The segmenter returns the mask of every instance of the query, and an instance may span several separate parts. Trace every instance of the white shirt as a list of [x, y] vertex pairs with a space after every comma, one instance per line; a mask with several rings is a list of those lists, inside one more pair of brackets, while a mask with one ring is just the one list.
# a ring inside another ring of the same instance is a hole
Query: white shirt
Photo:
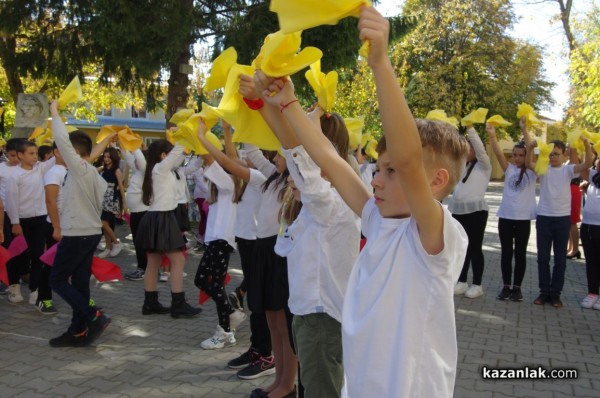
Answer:
[[197, 157], [192, 157], [187, 164], [187, 165], [177, 168], [177, 174], [179, 175], [179, 179], [177, 179], [177, 195], [179, 204], [187, 204], [189, 201], [189, 191], [187, 183], [187, 176], [191, 175], [197, 171], [201, 165], [201, 160]]
[[207, 198], [209, 194], [208, 189], [204, 175], [204, 167], [200, 167], [193, 175], [195, 185], [193, 195], [194, 199], [199, 198]]
[[363, 182], [369, 191], [373, 192], [373, 188], [371, 184], [373, 179], [373, 176], [376, 170], [376, 164], [370, 163], [366, 161], [359, 166], [360, 175]]
[[[56, 164], [48, 170], [44, 176], [43, 180], [44, 182], [44, 187], [48, 185], [57, 185], [59, 188], [59, 195], [57, 199], [57, 205], [61, 203], [62, 199], [60, 198], [61, 192], [61, 188], [64, 182], [67, 172], [66, 166]], [[51, 217], [47, 217], [47, 222], [50, 223], [52, 222], [50, 218]], [[58, 208], [59, 212], [60, 214], [60, 208]]]
[[505, 172], [505, 179], [502, 200], [498, 210], [497, 217], [512, 220], [531, 220], [536, 218], [536, 181], [537, 177], [536, 173], [529, 169], [526, 170], [520, 183], [517, 186], [517, 182], [521, 173], [521, 169], [510, 162]]
[[[257, 238], [265, 238], [275, 236], [278, 234], [280, 226], [278, 219], [278, 214], [281, 206], [281, 202], [279, 198], [279, 193], [283, 185], [283, 183], [276, 187], [276, 182], [272, 181], [268, 189], [263, 194], [257, 216]], [[263, 175], [268, 179], [272, 174], [276, 172], [276, 166], [266, 159], [256, 147], [246, 145], [246, 153], [248, 158]], [[259, 189], [262, 191], [262, 187]]]
[[470, 174], [467, 180], [463, 182], [469, 167], [467, 166], [463, 175], [454, 189], [453, 194], [448, 204], [448, 208], [452, 214], [467, 214], [483, 210], [488, 210], [488, 206], [485, 199], [485, 195], [491, 176], [492, 169], [490, 160], [483, 143], [478, 134], [472, 127], [467, 130], [469, 140], [474, 149], [477, 161]]
[[557, 217], [564, 216], [570, 216], [571, 210], [571, 200], [570, 181], [574, 178], [580, 176], [574, 172], [575, 164], [570, 164], [559, 167], [548, 167], [546, 174], [540, 176], [540, 194], [537, 212], [538, 215]]
[[160, 162], [155, 165], [152, 171], [153, 196], [149, 207], [149, 211], [169, 211], [174, 210], [177, 206], [178, 201], [177, 194], [177, 180], [173, 170], [178, 167], [182, 160], [183, 147], [176, 144], [169, 154]]
[[589, 177], [589, 183], [586, 195], [586, 199], [582, 214], [582, 223], [593, 225], [600, 225], [600, 189], [592, 182], [592, 178], [599, 172], [593, 169], [591, 169]]
[[438, 255], [430, 255], [423, 249], [415, 220], [411, 218], [398, 219], [382, 218], [372, 197], [364, 207], [362, 215], [363, 233], [368, 239], [352, 271], [344, 303], [342, 322], [343, 352], [347, 396], [352, 398], [375, 397], [452, 397], [457, 365], [457, 347], [454, 310], [453, 289], [461, 270], [467, 247], [467, 237], [462, 227], [443, 205], [444, 219], [444, 248]]
[[141, 150], [137, 149], [133, 153], [125, 150], [122, 152], [125, 160], [131, 171], [131, 175], [129, 179], [129, 183], [126, 194], [128, 209], [129, 207], [130, 212], [135, 213], [144, 212], [148, 210], [148, 206], [145, 205], [142, 200], [143, 195], [142, 190], [144, 175], [147, 162]]
[[56, 159], [54, 157], [44, 162], [37, 162], [31, 170], [24, 169], [20, 166], [16, 166], [16, 170], [11, 175], [9, 179], [6, 194], [6, 211], [10, 218], [12, 224], [19, 224], [19, 218], [28, 218], [47, 215], [43, 177], [46, 172], [55, 164]]
[[[275, 251], [278, 255], [287, 257], [289, 288], [289, 308], [294, 315], [304, 315], [323, 312], [340, 322], [348, 279], [359, 252], [360, 232], [356, 221], [357, 217], [346, 204], [331, 184], [322, 178], [320, 169], [309, 156], [301, 145], [290, 150], [284, 150], [289, 172], [301, 194], [302, 208], [297, 218], [283, 233], [278, 235]], [[288, 240], [289, 244], [282, 247], [281, 240]]]
[[17, 168], [17, 166], [10, 166], [5, 161], [0, 164], [0, 198], [4, 204], [6, 201], [6, 191], [10, 177]]
[[215, 160], [205, 171], [205, 177], [218, 187], [218, 197], [217, 201], [209, 205], [209, 209], [205, 237], [205, 243], [221, 239], [227, 241], [235, 250], [236, 246], [233, 229], [235, 222], [237, 206], [232, 200], [234, 193], [234, 182], [231, 176], [225, 172], [225, 171]]
[[262, 184], [266, 181], [266, 177], [256, 169], [250, 169], [250, 178], [240, 201], [237, 205], [237, 211], [234, 229], [235, 236], [247, 240], [255, 240], [257, 236], [257, 216], [262, 196]]

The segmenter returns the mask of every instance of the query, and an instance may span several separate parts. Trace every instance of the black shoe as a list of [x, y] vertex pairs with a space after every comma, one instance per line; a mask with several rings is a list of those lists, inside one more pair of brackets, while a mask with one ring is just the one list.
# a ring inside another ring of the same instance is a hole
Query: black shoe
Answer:
[[161, 314], [166, 314], [170, 312], [171, 308], [163, 306], [158, 300], [158, 292], [154, 291], [155, 292], [151, 292], [145, 291], [145, 298], [142, 310], [142, 315]]
[[172, 303], [170, 311], [173, 318], [189, 318], [194, 317], [198, 315], [202, 312], [202, 308], [195, 308], [188, 304], [185, 299], [185, 295], [184, 291], [179, 293], [172, 293]]
[[270, 375], [275, 373], [275, 363], [274, 358], [272, 355], [268, 357], [261, 357], [255, 361], [251, 364], [237, 372], [237, 375], [240, 379], [249, 380], [255, 379], [264, 376]]
[[523, 301], [523, 296], [520, 287], [513, 287], [512, 292], [511, 290], [510, 300], [513, 301]]
[[49, 340], [49, 345], [52, 347], [83, 347], [88, 345], [87, 330], [78, 335], [74, 335], [67, 331], [60, 336]]
[[241, 369], [246, 367], [254, 362], [260, 358], [260, 354], [252, 348], [244, 353], [228, 362], [227, 366], [231, 369]]
[[549, 295], [546, 293], [540, 293], [538, 297], [535, 299], [533, 303], [536, 305], [543, 305], [548, 302], [549, 302]]
[[244, 296], [241, 293], [239, 287], [235, 289], [235, 292], [230, 293], [228, 296], [231, 305], [236, 309], [244, 310], [243, 309]]
[[103, 314], [101, 311], [97, 310], [95, 316], [93, 320], [89, 322], [88, 327], [87, 340], [88, 338], [88, 344], [90, 344], [98, 338], [103, 332], [107, 328], [111, 321], [111, 319]]
[[575, 258], [580, 259], [581, 257], [581, 253], [582, 252], [578, 251], [577, 252], [570, 255], [567, 255], [566, 257], [567, 259], [571, 259]]
[[498, 293], [497, 299], [503, 301], [508, 300], [511, 296], [512, 291], [510, 287], [508, 286], [504, 286], [499, 294]]
[[553, 307], [557, 308], [557, 309], [562, 307], [563, 305], [563, 304], [560, 298], [560, 295], [552, 295], [549, 299], [549, 301]]

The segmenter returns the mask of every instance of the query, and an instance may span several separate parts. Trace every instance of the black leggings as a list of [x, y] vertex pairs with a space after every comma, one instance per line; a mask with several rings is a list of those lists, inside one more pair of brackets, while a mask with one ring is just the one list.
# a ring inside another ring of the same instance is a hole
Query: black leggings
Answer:
[[599, 294], [600, 278], [600, 226], [583, 223], [581, 226], [581, 238], [586, 264], [586, 269], [588, 288], [588, 293], [595, 294]]
[[130, 213], [130, 226], [132, 234], [132, 239], [134, 243], [135, 250], [137, 263], [137, 268], [141, 269], [145, 271], [147, 267], [147, 258], [146, 251], [142, 248], [135, 244], [139, 224], [141, 220], [146, 213], [146, 210], [141, 212], [134, 212]]
[[228, 268], [230, 254], [233, 249], [226, 240], [216, 240], [209, 243], [201, 260], [198, 267], [194, 282], [197, 287], [201, 289], [206, 293], [216, 302], [219, 324], [226, 332], [230, 332], [229, 319], [229, 315], [235, 311], [230, 303], [226, 292], [224, 283]]
[[471, 213], [465, 214], [453, 214], [453, 216], [463, 227], [467, 234], [469, 240], [467, 250], [465, 261], [459, 278], [459, 282], [467, 282], [468, 269], [471, 262], [473, 271], [473, 279], [472, 283], [480, 286], [484, 269], [484, 257], [482, 247], [485, 229], [489, 211], [483, 210]]
[[501, 247], [501, 267], [503, 282], [505, 286], [511, 286], [513, 252], [515, 261], [514, 274], [514, 278], [512, 285], [520, 287], [523, 280], [526, 269], [526, 253], [531, 227], [531, 220], [515, 220], [499, 218], [498, 224], [498, 228]]

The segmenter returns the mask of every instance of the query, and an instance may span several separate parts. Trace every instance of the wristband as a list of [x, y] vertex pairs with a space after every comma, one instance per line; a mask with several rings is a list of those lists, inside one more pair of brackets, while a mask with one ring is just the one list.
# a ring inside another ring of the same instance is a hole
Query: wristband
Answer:
[[284, 105], [281, 105], [280, 112], [284, 112], [282, 111], [290, 105], [296, 102], [300, 102], [298, 101], [300, 100], [296, 99], [294, 100], [293, 100]]
[[255, 100], [251, 100], [244, 97], [243, 96], [243, 100], [246, 104], [251, 110], [256, 110], [261, 109], [264, 105], [264, 101], [260, 98], [259, 98]]

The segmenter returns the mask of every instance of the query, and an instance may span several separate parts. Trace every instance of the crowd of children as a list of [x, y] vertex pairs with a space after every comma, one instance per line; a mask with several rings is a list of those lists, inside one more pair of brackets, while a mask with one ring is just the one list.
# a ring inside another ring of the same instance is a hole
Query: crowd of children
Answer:
[[[6, 247], [20, 234], [29, 246], [25, 254], [8, 261], [8, 301], [15, 304], [24, 300], [19, 281], [28, 273], [29, 302], [44, 314], [55, 314], [52, 290], [68, 303], [74, 313], [67, 331], [49, 342], [54, 347], [90, 345], [111, 322], [90, 298], [89, 280], [92, 258], [104, 234], [105, 246], [99, 257], [117, 256], [123, 245], [115, 235], [115, 223], [128, 209], [138, 268], [124, 277], [144, 281], [143, 315], [169, 314], [174, 318], [193, 318], [202, 311], [187, 302], [183, 284], [188, 213], [188, 175], [197, 183], [193, 196], [201, 215], [197, 238], [203, 252], [193, 283], [216, 303], [218, 322], [214, 335], [199, 343], [203, 349], [219, 349], [236, 344], [236, 327], [245, 320], [244, 297], [250, 312], [251, 343], [248, 351], [227, 363], [244, 380], [275, 373], [274, 383], [252, 391], [251, 397], [339, 396], [422, 397], [452, 397], [457, 364], [457, 349], [453, 295], [463, 294], [473, 299], [484, 295], [482, 280], [484, 268], [483, 239], [489, 211], [485, 196], [493, 167], [477, 130], [468, 127], [466, 139], [449, 123], [413, 118], [387, 55], [389, 24], [373, 7], [363, 7], [358, 25], [361, 40], [369, 42], [368, 63], [374, 75], [384, 135], [379, 142], [376, 172], [360, 157], [358, 170], [349, 145], [349, 134], [341, 116], [316, 106], [306, 111], [301, 107], [289, 77], [270, 77], [258, 69], [253, 76], [241, 75], [239, 91], [251, 109], [258, 111], [283, 147], [273, 157], [246, 143], [241, 157], [233, 145], [230, 126], [223, 122], [225, 154], [205, 138], [206, 126], [200, 119], [196, 136], [208, 153], [184, 165], [184, 146], [163, 139], [152, 142], [146, 151], [121, 151], [131, 173], [127, 179], [111, 135], [94, 147], [85, 132], [67, 132], [54, 101], [51, 107], [54, 144], [47, 159], [30, 140], [12, 139], [6, 143], [6, 161], [0, 164], [1, 243]], [[539, 293], [533, 304], [561, 307], [568, 242], [572, 227], [570, 182], [580, 175], [589, 182], [581, 232], [588, 277], [588, 294], [580, 305], [599, 310], [600, 174], [590, 168], [595, 155], [585, 136], [583, 162], [566, 165], [565, 144], [554, 140], [547, 171], [536, 175], [535, 145], [523, 117], [520, 123], [525, 142], [514, 145], [511, 164], [504, 156], [492, 124], [486, 126], [492, 150], [505, 174], [503, 197], [498, 212], [502, 278], [499, 300], [523, 301], [521, 286], [526, 270], [525, 260], [532, 219], [536, 219]], [[239, 251], [244, 281], [229, 298], [224, 286], [231, 252]], [[159, 271], [166, 258], [169, 264], [171, 307], [162, 305], [158, 296]], [[58, 242], [54, 266], [43, 265], [40, 254]], [[101, 171], [89, 163], [102, 154]], [[540, 200], [536, 206], [535, 187], [540, 178]], [[471, 286], [466, 280], [470, 264], [474, 272]], [[382, 333], [395, 337], [379, 345]], [[359, 252], [361, 231], [367, 242]], [[440, 204], [452, 192], [448, 207]], [[552, 249], [555, 266], [549, 268]]]

